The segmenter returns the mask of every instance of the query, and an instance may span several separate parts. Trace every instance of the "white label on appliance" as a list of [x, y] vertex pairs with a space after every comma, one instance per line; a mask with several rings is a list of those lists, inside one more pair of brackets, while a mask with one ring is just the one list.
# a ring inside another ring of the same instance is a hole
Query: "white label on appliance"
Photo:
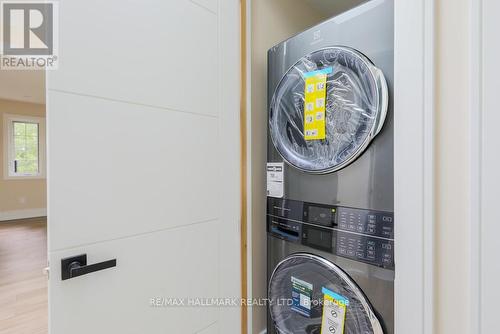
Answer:
[[267, 163], [267, 196], [281, 198], [284, 196], [284, 163], [283, 162], [279, 163]]
[[311, 301], [310, 297], [303, 294], [300, 294], [300, 298], [299, 305], [303, 307], [310, 310], [311, 308]]

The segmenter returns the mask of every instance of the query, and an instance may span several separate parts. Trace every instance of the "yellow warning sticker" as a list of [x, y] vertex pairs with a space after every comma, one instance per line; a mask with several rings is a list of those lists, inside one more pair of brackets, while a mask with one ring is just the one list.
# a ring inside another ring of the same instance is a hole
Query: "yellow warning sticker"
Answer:
[[324, 295], [323, 306], [323, 310], [321, 330], [321, 334], [343, 334], [344, 332], [346, 312], [349, 305], [349, 300], [346, 298], [338, 294], [323, 287], [322, 292]]
[[326, 88], [327, 75], [332, 73], [332, 66], [324, 69], [308, 72], [304, 74], [305, 83], [304, 100], [304, 136], [305, 140], [320, 140], [326, 138]]

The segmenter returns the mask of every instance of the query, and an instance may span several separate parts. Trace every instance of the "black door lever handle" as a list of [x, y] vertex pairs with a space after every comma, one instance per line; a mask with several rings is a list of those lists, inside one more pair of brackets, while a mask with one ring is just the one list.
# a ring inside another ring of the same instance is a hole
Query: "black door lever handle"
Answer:
[[62, 280], [65, 280], [88, 274], [94, 272], [110, 268], [115, 267], [117, 262], [116, 259], [114, 259], [90, 265], [87, 265], [87, 255], [85, 254], [76, 256], [62, 259], [61, 262], [61, 272]]

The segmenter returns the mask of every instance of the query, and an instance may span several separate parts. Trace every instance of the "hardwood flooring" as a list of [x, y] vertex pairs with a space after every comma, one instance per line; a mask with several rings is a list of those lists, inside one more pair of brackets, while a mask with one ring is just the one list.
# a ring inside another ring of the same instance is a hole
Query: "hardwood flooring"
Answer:
[[46, 218], [35, 218], [6, 222], [0, 222], [0, 334], [48, 334], [48, 282], [43, 270], [47, 265], [47, 247]]

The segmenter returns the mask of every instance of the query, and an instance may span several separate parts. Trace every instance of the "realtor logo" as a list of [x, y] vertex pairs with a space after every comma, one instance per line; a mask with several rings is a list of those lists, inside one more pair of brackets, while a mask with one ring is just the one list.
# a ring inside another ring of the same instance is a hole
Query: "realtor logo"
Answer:
[[4, 28], [3, 32], [4, 50], [4, 55], [51, 55], [53, 51], [53, 3], [3, 3], [3, 16]]
[[16, 1], [1, 1], [1, 8], [2, 30], [2, 52], [1, 69], [51, 69], [55, 68], [57, 57], [55, 53], [56, 49], [56, 41], [55, 34], [57, 30], [56, 21], [56, 15], [57, 3], [50, 1], [32, 1], [28, 2]]

